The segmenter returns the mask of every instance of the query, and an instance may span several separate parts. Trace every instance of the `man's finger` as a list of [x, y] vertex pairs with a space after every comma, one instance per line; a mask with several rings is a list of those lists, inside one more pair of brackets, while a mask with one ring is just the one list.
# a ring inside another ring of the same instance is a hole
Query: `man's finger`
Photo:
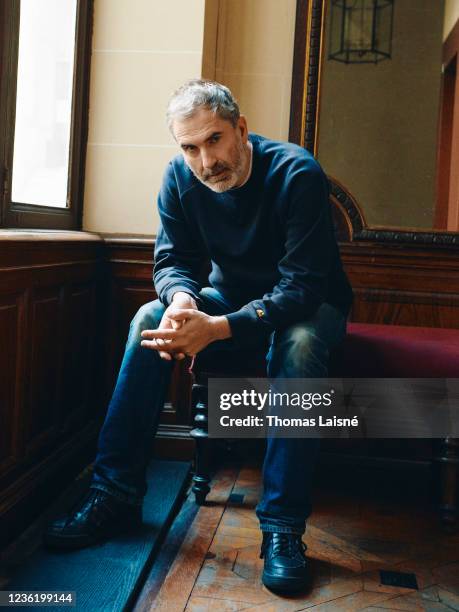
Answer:
[[168, 312], [168, 318], [175, 320], [183, 320], [191, 318], [195, 316], [199, 316], [198, 311], [191, 309], [185, 309], [171, 308]]
[[142, 338], [150, 340], [160, 339], [167, 340], [172, 340], [176, 338], [177, 330], [167, 329], [159, 329], [155, 330], [146, 330], [142, 331], [141, 336]]
[[[163, 347], [159, 347], [155, 340], [147, 340], [143, 339], [140, 343], [142, 347], [151, 349], [156, 350], [159, 352], [165, 352]], [[183, 352], [183, 348], [181, 343], [171, 340], [167, 345], [167, 353]]]
[[151, 341], [154, 342], [155, 346], [159, 351], [160, 348], [164, 348], [172, 341], [170, 340], [166, 340], [158, 338]]

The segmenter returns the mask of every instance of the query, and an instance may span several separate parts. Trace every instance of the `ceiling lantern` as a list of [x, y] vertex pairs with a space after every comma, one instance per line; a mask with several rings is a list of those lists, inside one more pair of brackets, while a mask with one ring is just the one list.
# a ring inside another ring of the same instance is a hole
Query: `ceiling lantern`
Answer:
[[344, 63], [377, 63], [391, 57], [393, 17], [394, 0], [331, 0], [331, 12], [329, 58]]

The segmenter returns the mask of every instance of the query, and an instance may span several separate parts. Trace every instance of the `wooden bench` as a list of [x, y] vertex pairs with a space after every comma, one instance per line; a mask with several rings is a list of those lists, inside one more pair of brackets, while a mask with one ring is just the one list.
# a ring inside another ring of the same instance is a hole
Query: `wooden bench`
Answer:
[[[407, 378], [459, 378], [459, 329], [445, 329], [440, 327], [388, 325], [376, 321], [371, 323], [351, 322], [348, 326], [348, 334], [342, 346], [331, 358], [330, 376], [358, 378], [372, 377]], [[225, 356], [206, 363], [202, 358], [197, 360], [197, 376], [192, 395], [192, 405], [195, 427], [191, 433], [196, 442], [194, 489], [197, 503], [203, 504], [209, 489], [209, 441], [207, 433], [207, 378], [232, 376], [247, 377], [265, 377], [265, 354], [241, 353], [225, 363]], [[373, 239], [391, 232], [376, 232], [368, 230], [362, 211], [350, 193], [336, 181], [330, 178], [331, 190], [331, 203], [337, 238], [341, 244], [361, 242], [367, 234], [374, 235]], [[448, 437], [439, 442], [438, 450], [432, 457], [432, 461], [440, 470], [440, 514], [443, 522], [449, 524], [455, 521], [457, 513], [457, 486], [459, 455], [459, 439]], [[403, 248], [404, 231], [392, 233], [398, 249]], [[414, 242], [418, 238], [425, 240], [426, 235], [416, 236], [414, 232], [407, 232], [408, 238]], [[445, 244], [452, 240], [447, 235]]]
[[[331, 358], [330, 376], [342, 378], [459, 378], [459, 330], [356, 323], [349, 323], [348, 333], [342, 345]], [[198, 504], [203, 504], [210, 489], [210, 441], [207, 431], [208, 415], [207, 384], [208, 378], [242, 377], [266, 377], [264, 353], [242, 352], [230, 356], [224, 354], [196, 360], [196, 383], [193, 387], [192, 400], [196, 427], [190, 432], [196, 443], [195, 470], [193, 481], [193, 490]], [[459, 439], [448, 437], [440, 442], [438, 454], [432, 459], [439, 466], [441, 497], [439, 507], [442, 521], [449, 524], [454, 523], [457, 515], [457, 485], [459, 458]]]

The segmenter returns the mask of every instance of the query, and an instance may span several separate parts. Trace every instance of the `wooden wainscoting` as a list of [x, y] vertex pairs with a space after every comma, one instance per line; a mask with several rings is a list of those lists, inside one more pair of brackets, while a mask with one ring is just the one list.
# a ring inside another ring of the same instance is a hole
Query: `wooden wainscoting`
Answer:
[[[353, 321], [405, 325], [459, 328], [459, 250], [455, 248], [440, 248], [430, 246], [377, 244], [356, 241], [341, 243], [340, 248], [344, 264], [355, 292], [355, 301], [351, 317]], [[111, 314], [109, 334], [110, 345], [107, 381], [107, 389], [111, 391], [120, 361], [130, 320], [140, 306], [155, 297], [152, 281], [154, 239], [148, 238], [105, 237], [108, 249]], [[332, 464], [337, 461], [349, 461], [351, 466], [357, 463], [391, 466], [398, 470], [400, 463], [424, 466], [427, 470], [435, 450], [430, 440], [341, 440], [327, 440], [323, 442], [324, 461]], [[188, 437], [191, 421], [189, 410], [189, 380], [182, 365], [177, 364], [168, 400], [161, 423], [155, 449], [158, 456], [173, 457], [192, 457], [193, 448]]]
[[[154, 238], [143, 238], [115, 237], [105, 236], [107, 250], [108, 272], [109, 315], [107, 336], [109, 340], [107, 366], [106, 370], [105, 403], [109, 401], [115, 383], [122, 357], [130, 322], [137, 311], [142, 305], [157, 298], [152, 281]], [[187, 373], [185, 362], [177, 362], [173, 372], [171, 385], [161, 417], [158, 432], [154, 444], [156, 454], [164, 458], [190, 459], [194, 452], [194, 443], [189, 436], [192, 420], [190, 412], [190, 377]]]
[[[0, 236], [0, 516], [2, 524], [0, 545], [31, 521], [53, 494], [93, 458], [97, 433], [115, 383], [131, 319], [142, 304], [156, 298], [152, 280], [154, 238], [99, 236], [82, 232], [23, 232], [2, 230]], [[459, 252], [457, 247], [434, 248], [430, 246], [377, 244], [365, 240], [341, 243], [342, 258], [355, 292], [355, 301], [352, 317], [355, 321], [459, 328]], [[433, 451], [431, 441], [363, 440], [326, 440], [321, 458], [331, 465], [347, 463], [351, 468], [359, 463], [378, 466], [429, 465]], [[189, 436], [192, 422], [190, 411], [190, 378], [183, 362], [177, 363], [154, 447], [156, 456], [181, 459], [193, 457], [194, 445]]]
[[102, 414], [99, 395], [101, 375], [99, 368], [101, 352], [101, 310], [104, 300], [103, 284], [104, 244], [99, 236], [78, 232], [50, 232], [2, 230], [0, 236], [0, 513], [2, 525], [0, 544], [33, 518], [56, 488], [67, 483], [70, 476], [87, 464], [95, 439]]
[[341, 244], [341, 255], [351, 283], [354, 289], [355, 298], [352, 316], [354, 321], [417, 326], [452, 328], [459, 328], [459, 247], [445, 248], [421, 247], [414, 245], [403, 246], [366, 243]]

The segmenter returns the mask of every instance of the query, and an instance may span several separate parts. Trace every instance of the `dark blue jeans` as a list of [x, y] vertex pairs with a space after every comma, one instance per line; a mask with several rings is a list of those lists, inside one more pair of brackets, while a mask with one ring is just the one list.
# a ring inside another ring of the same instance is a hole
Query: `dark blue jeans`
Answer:
[[[132, 321], [123, 359], [116, 385], [99, 438], [92, 487], [106, 491], [128, 503], [141, 504], [146, 491], [145, 476], [152, 436], [157, 430], [159, 418], [170, 381], [172, 362], [162, 360], [156, 351], [141, 347], [141, 331], [158, 327], [165, 309], [158, 299], [142, 306]], [[301, 533], [305, 531], [305, 522], [311, 511], [310, 489], [319, 442], [316, 438], [276, 438], [267, 439], [267, 448], [263, 466], [263, 496], [256, 509], [262, 531]], [[267, 374], [269, 378], [319, 378], [327, 376], [330, 350], [344, 338], [346, 326], [345, 317], [335, 308], [327, 304], [323, 304], [312, 318], [271, 334], [267, 357]], [[202, 310], [211, 315], [223, 315], [235, 309], [214, 289], [206, 288], [201, 291]], [[206, 350], [216, 350], [219, 346], [231, 351], [232, 339], [211, 344]]]

